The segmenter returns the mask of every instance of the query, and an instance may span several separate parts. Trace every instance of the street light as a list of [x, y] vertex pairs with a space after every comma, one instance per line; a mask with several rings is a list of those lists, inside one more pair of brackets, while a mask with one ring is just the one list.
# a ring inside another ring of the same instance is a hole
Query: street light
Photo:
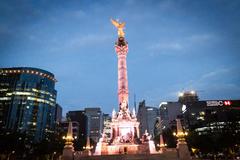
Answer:
[[193, 90], [189, 92], [193, 95], [195, 94], [195, 91]]
[[12, 152], [8, 154], [7, 160], [9, 160], [11, 155], [15, 153], [15, 151], [12, 151]]
[[178, 95], [180, 97], [184, 96], [184, 93], [183, 92], [179, 92]]
[[51, 160], [53, 160], [54, 155], [56, 155], [56, 152], [54, 151], [51, 157]]

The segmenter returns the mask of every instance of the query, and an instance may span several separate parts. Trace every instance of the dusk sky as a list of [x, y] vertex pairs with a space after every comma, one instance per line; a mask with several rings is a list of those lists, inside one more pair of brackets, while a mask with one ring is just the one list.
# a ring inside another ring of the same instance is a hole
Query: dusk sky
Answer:
[[1, 0], [0, 5], [0, 67], [37, 67], [52, 72], [58, 81], [56, 85], [57, 94], [57, 101], [63, 108], [64, 116], [68, 110], [78, 110], [88, 107], [101, 107], [104, 112], [110, 113], [113, 108], [117, 109], [117, 56], [114, 49], [114, 43], [117, 38], [117, 31], [110, 22], [110, 17], [126, 22], [126, 38], [129, 44], [129, 50], [127, 61], [130, 98], [130, 106], [133, 106], [134, 92], [138, 102], [145, 99], [147, 105], [157, 107], [161, 101], [176, 101], [178, 92], [185, 90], [196, 90], [201, 100], [212, 99], [240, 99], [240, 0], [95, 0], [55, 0], [51, 1], [45, 0], [37, 0], [33, 1], [27, 0]]

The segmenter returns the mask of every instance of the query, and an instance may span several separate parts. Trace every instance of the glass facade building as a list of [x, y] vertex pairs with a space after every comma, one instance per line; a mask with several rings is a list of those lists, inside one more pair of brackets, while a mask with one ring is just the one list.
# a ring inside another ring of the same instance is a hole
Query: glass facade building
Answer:
[[84, 111], [80, 110], [76, 111], [69, 111], [66, 116], [68, 119], [69, 117], [71, 121], [74, 121], [78, 122], [80, 127], [79, 128], [79, 132], [77, 136], [77, 138], [81, 139], [85, 139], [87, 136], [88, 121], [87, 116], [86, 116]]
[[90, 138], [96, 142], [98, 142], [98, 141], [101, 136], [101, 135], [103, 128], [103, 121], [102, 112], [100, 108], [85, 108], [84, 112], [87, 117], [88, 121], [87, 133]]
[[54, 132], [55, 123], [56, 103], [56, 97], [57, 93], [55, 89], [55, 84], [56, 80], [53, 74], [44, 70], [39, 69], [35, 68], [20, 67], [18, 68], [0, 68], [0, 129], [3, 130], [17, 131], [26, 133], [29, 136], [34, 138], [34, 141], [38, 141], [44, 138], [49, 134]]
[[155, 122], [159, 116], [159, 112], [158, 108], [149, 106], [146, 106], [145, 101], [144, 99], [143, 101], [139, 103], [138, 113], [137, 114], [137, 118], [140, 123], [139, 128], [140, 126], [140, 135], [143, 135], [145, 132], [147, 130], [149, 134], [154, 135], [154, 126]]

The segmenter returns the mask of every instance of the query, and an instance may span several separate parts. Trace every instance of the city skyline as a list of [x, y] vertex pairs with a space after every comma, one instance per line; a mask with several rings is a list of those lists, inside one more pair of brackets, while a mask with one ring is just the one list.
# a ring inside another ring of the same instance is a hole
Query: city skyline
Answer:
[[35, 67], [49, 71], [54, 74], [58, 82], [56, 83], [57, 101], [63, 108], [64, 115], [68, 110], [82, 110], [86, 107], [101, 107], [103, 112], [110, 113], [113, 108], [118, 109], [117, 94], [117, 58], [114, 48], [114, 44], [117, 39], [117, 32], [110, 22], [110, 18], [116, 18], [126, 22], [126, 39], [129, 44], [129, 50], [127, 62], [129, 83], [130, 107], [133, 107], [133, 95], [136, 94], [138, 102], [145, 98], [147, 105], [158, 106], [161, 101], [177, 100], [177, 92], [184, 90], [197, 90], [200, 99], [235, 99], [240, 98], [240, 64], [238, 63], [240, 46], [239, 30], [240, 24], [238, 20], [240, 13], [238, 9], [240, 5], [240, 1], [207, 1], [203, 2], [193, 1], [143, 1], [127, 0], [120, 3], [105, 0], [100, 2], [76, 1], [67, 2], [61, 1], [46, 2], [42, 1], [34, 1], [30, 3], [13, 1], [1, 1], [0, 48], [1, 55], [0, 67]]

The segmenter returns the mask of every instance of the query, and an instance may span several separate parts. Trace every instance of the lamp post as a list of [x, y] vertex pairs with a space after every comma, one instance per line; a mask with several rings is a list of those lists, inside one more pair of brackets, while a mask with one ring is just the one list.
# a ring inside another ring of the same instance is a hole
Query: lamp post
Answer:
[[177, 147], [179, 158], [179, 160], [189, 160], [191, 159], [190, 152], [189, 152], [185, 137], [188, 135], [188, 132], [185, 132], [183, 129], [180, 119], [176, 119], [177, 125], [177, 131], [172, 134], [177, 137], [177, 142], [178, 140]]
[[54, 156], [55, 154], [56, 156], [56, 152], [54, 151], [51, 156], [51, 160], [53, 160]]
[[11, 155], [15, 153], [15, 151], [12, 151], [12, 152], [8, 154], [7, 160], [9, 160]]

